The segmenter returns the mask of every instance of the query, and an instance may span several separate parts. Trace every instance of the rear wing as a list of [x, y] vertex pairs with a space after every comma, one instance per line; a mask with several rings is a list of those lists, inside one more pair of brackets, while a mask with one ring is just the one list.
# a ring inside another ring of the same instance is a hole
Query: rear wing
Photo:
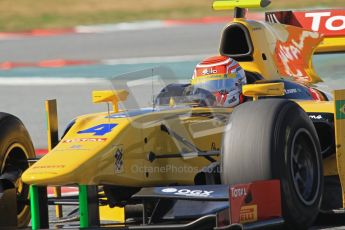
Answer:
[[304, 29], [319, 32], [324, 37], [323, 41], [319, 44], [315, 50], [315, 53], [326, 53], [345, 52], [345, 9], [336, 9], [332, 10], [323, 10], [301, 11], [286, 11], [266, 12], [265, 17], [265, 21], [273, 23], [278, 23], [300, 27]]

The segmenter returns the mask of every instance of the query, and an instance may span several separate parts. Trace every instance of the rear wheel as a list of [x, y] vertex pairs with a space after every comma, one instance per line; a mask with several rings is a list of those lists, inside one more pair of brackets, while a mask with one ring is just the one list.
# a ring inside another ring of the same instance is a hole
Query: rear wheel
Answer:
[[281, 184], [282, 203], [283, 215], [287, 227], [291, 229], [305, 229], [313, 223], [319, 211], [323, 186], [322, 166], [320, 148], [319, 142], [315, 128], [306, 113], [295, 103], [289, 100], [277, 99], [267, 99], [254, 102], [247, 102], [237, 107], [232, 113], [224, 133], [221, 162], [222, 171], [221, 176], [222, 183], [227, 184], [246, 183], [258, 180], [279, 179]]
[[0, 113], [0, 174], [4, 180], [1, 186], [3, 190], [10, 187], [5, 181], [7, 180], [11, 182], [11, 184], [15, 186], [17, 193], [17, 213], [18, 227], [26, 227], [30, 220], [30, 212], [29, 207], [26, 203], [29, 196], [29, 189], [28, 185], [23, 183], [20, 178], [22, 173], [29, 167], [28, 158], [35, 158], [35, 153], [31, 139], [26, 129], [21, 121], [15, 116], [5, 113]]

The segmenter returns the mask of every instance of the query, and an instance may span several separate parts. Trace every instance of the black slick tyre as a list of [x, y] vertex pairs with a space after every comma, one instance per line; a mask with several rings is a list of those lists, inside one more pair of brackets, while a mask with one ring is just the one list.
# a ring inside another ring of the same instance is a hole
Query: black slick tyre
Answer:
[[281, 99], [264, 99], [259, 101], [247, 102], [235, 108], [225, 129], [221, 157], [221, 180], [223, 184], [231, 184], [246, 183], [259, 180], [279, 179], [281, 184], [282, 207], [283, 217], [288, 229], [306, 229], [313, 223], [319, 211], [323, 189], [323, 180], [322, 161], [318, 136], [312, 122], [302, 108], [292, 101]]
[[[25, 203], [29, 196], [29, 186], [23, 183], [20, 178], [21, 174], [29, 167], [28, 158], [35, 158], [35, 153], [33, 145], [30, 137], [26, 129], [21, 121], [16, 117], [12, 115], [5, 113], [0, 113], [0, 175], [4, 175], [6, 173], [19, 172], [16, 174], [16, 179], [12, 182], [16, 188], [17, 192], [17, 216], [18, 228], [26, 227], [30, 220], [30, 211], [29, 206]], [[2, 189], [6, 189], [6, 187], [2, 186]]]

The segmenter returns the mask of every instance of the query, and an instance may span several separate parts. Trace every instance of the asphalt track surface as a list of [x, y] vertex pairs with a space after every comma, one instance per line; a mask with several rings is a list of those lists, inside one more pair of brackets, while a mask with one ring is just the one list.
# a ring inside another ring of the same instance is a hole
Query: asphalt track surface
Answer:
[[[7, 61], [38, 61], [46, 59], [74, 59], [91, 60], [132, 58], [145, 57], [162, 57], [190, 55], [195, 56], [194, 60], [163, 63], [174, 69], [178, 76], [178, 80], [186, 79], [190, 76], [194, 66], [202, 57], [217, 53], [220, 32], [224, 24], [212, 24], [210, 25], [195, 25], [135, 31], [123, 31], [100, 34], [85, 34], [65, 35], [49, 37], [37, 37], [0, 41], [0, 62]], [[120, 73], [159, 65], [159, 62], [144, 63], [84, 66], [80, 67], [68, 67], [56, 69], [34, 68], [25, 68], [6, 71], [0, 71], [0, 111], [4, 111], [15, 114], [22, 119], [29, 130], [36, 148], [46, 148], [46, 136], [44, 104], [45, 99], [58, 99], [58, 105], [60, 136], [63, 129], [69, 121], [78, 115], [107, 110], [106, 105], [92, 105], [91, 100], [91, 91], [95, 89], [110, 89], [114, 86], [108, 79]], [[323, 55], [315, 58], [316, 67], [321, 76], [326, 79], [329, 86], [328, 90], [345, 87], [344, 80], [344, 55], [327, 56]], [[25, 84], [1, 84], [6, 79], [14, 78], [29, 79]], [[43, 84], [33, 81], [34, 77], [49, 79], [60, 79], [55, 85], [53, 81]], [[152, 97], [152, 91], [148, 91], [142, 93], [141, 97], [146, 98]], [[318, 227], [312, 229], [330, 229], [328, 228]], [[67, 80], [62, 85], [61, 78]], [[80, 83], [81, 78], [88, 79]], [[71, 79], [77, 80], [71, 83]]]
[[57, 59], [61, 58], [68, 59], [96, 60], [107, 59], [114, 59], [161, 56], [174, 56], [185, 55], [208, 54], [217, 53], [217, 49], [222, 28], [225, 24], [222, 23], [218, 24], [192, 25], [170, 27], [142, 30], [124, 31], [90, 34], [72, 34], [48, 37], [33, 37], [22, 39], [6, 40], [0, 41], [0, 62], [7, 61], [36, 61], [48, 59]]

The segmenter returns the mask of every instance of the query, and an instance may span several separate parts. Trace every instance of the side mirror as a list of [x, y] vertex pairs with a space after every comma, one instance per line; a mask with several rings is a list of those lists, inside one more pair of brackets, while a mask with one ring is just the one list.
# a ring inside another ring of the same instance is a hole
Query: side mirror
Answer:
[[284, 83], [280, 83], [271, 83], [253, 84], [245, 85], [242, 87], [242, 91], [243, 95], [250, 97], [254, 97], [253, 98], [254, 101], [258, 99], [259, 96], [281, 96], [285, 95], [284, 88]]
[[113, 104], [113, 108], [114, 112], [118, 112], [118, 102], [120, 101], [124, 101], [126, 100], [129, 93], [125, 90], [107, 90], [103, 91], [93, 91], [92, 94], [92, 99], [93, 103], [110, 102]]

